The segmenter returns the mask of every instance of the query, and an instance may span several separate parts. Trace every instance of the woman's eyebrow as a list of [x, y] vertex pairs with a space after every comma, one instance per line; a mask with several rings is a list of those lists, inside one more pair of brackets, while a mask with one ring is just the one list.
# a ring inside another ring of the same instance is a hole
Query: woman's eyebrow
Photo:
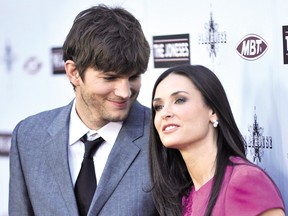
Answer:
[[[181, 93], [190, 94], [188, 92], [184, 91], [178, 91], [174, 92], [170, 95], [173, 96], [177, 95]], [[159, 101], [162, 99], [160, 98], [154, 98], [153, 101]]]

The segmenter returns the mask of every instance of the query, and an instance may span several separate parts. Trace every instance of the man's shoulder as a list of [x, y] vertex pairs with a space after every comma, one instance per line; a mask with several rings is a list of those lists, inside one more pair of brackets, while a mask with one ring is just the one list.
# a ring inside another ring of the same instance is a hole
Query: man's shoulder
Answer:
[[43, 116], [45, 119], [45, 117], [52, 118], [56, 116], [60, 113], [66, 110], [70, 113], [71, 106], [70, 105], [66, 105], [64, 106], [55, 108], [48, 110], [43, 111], [36, 114], [30, 116], [25, 119], [26, 120], [41, 118], [42, 120]]
[[38, 113], [27, 117], [18, 123], [18, 126], [27, 127], [37, 127], [40, 125], [44, 126], [45, 125], [49, 125], [49, 121], [50, 122], [54, 121], [57, 116], [62, 115], [64, 118], [64, 116], [68, 116], [70, 114], [71, 106], [72, 108], [71, 103], [70, 104], [60, 107], [55, 108], [53, 109], [42, 111]]
[[151, 109], [146, 106], [142, 104], [138, 101], [135, 101], [133, 106], [132, 107], [132, 111], [137, 111], [137, 112], [141, 111], [145, 113], [148, 113], [150, 116], [151, 112]]
[[122, 127], [131, 130], [131, 129], [135, 132], [136, 129], [140, 131], [144, 130], [143, 129], [147, 130], [148, 125], [150, 124], [151, 112], [149, 108], [143, 105], [137, 101], [135, 101], [130, 111], [128, 116], [124, 122]]

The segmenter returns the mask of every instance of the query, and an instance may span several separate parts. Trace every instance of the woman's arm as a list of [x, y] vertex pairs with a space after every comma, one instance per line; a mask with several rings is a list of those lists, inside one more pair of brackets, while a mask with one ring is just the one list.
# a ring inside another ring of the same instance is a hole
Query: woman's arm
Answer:
[[260, 214], [260, 216], [285, 216], [285, 215], [284, 211], [280, 208], [275, 208], [277, 209], [271, 209]]

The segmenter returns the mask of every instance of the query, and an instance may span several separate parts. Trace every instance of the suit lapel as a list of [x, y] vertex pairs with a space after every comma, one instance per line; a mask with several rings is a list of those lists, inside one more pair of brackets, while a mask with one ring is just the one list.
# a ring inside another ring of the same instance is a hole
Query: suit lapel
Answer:
[[140, 152], [140, 148], [132, 142], [143, 135], [144, 121], [144, 114], [143, 107], [136, 101], [135, 104], [131, 110], [129, 115], [122, 127], [115, 143], [110, 153], [103, 172], [91, 205], [90, 213], [93, 213], [93, 215], [98, 215], [101, 209], [109, 198], [119, 183], [131, 164]]
[[72, 105], [72, 101], [68, 106], [64, 107], [55, 118], [55, 119], [51, 125], [48, 129], [49, 134], [46, 140], [48, 141], [45, 144], [46, 158], [50, 166], [50, 170], [59, 186], [56, 190], [60, 190], [62, 197], [65, 201], [69, 215], [77, 215], [78, 211], [74, 193], [73, 186], [70, 173], [68, 161], [68, 148], [69, 130], [69, 126], [70, 112]]

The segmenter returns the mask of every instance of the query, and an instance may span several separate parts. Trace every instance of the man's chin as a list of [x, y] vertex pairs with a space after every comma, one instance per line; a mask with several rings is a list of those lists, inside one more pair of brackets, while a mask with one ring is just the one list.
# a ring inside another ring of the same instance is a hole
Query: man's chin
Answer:
[[111, 115], [108, 120], [111, 122], [117, 122], [124, 121], [127, 117], [129, 112], [127, 112], [117, 115]]
[[114, 122], [124, 121], [128, 116], [131, 109], [131, 106], [130, 106], [128, 107], [127, 107], [123, 109], [115, 109], [114, 107], [111, 109], [108, 110], [110, 111], [106, 113], [108, 114], [107, 118], [109, 121]]

